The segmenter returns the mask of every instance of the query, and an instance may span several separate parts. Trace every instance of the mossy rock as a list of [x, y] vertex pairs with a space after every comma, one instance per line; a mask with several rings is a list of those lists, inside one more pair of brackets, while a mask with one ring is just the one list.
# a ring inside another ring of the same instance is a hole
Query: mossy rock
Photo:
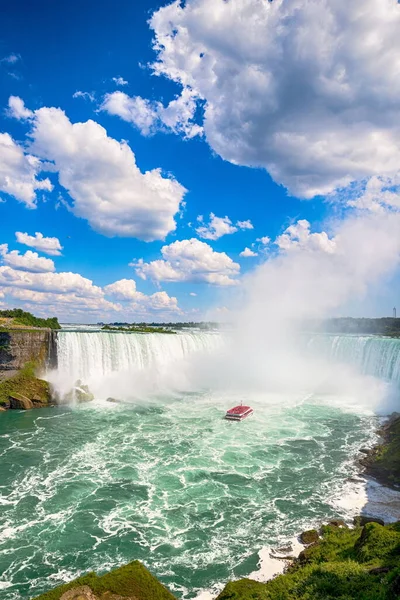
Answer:
[[127, 565], [98, 577], [95, 573], [89, 573], [69, 583], [56, 588], [39, 596], [34, 600], [65, 600], [65, 593], [75, 590], [78, 594], [71, 596], [76, 600], [76, 595], [81, 595], [85, 598], [82, 592], [83, 586], [87, 586], [94, 595], [96, 599], [103, 600], [113, 600], [113, 596], [117, 596], [119, 600], [176, 600], [169, 590], [165, 587], [138, 561], [134, 561]]
[[300, 539], [301, 543], [305, 545], [309, 545], [315, 543], [319, 540], [319, 535], [317, 531], [318, 530], [312, 529], [314, 530], [308, 530], [300, 534]]
[[16, 398], [23, 397], [31, 400], [34, 398], [43, 405], [47, 405], [51, 403], [52, 399], [49, 383], [36, 377], [35, 373], [36, 365], [33, 363], [27, 363], [21, 370], [12, 377], [0, 382], [0, 405], [6, 408], [10, 408], [10, 398]]
[[12, 409], [23, 410], [30, 410], [34, 408], [33, 402], [28, 398], [22, 395], [23, 394], [14, 393], [10, 395], [10, 408]]

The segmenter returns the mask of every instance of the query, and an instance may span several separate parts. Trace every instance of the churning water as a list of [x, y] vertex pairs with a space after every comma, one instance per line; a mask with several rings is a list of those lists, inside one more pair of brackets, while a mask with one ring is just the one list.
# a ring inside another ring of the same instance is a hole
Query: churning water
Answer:
[[[359, 448], [372, 443], [376, 417], [349, 398], [315, 394], [259, 393], [243, 398], [238, 394], [184, 388], [184, 364], [194, 355], [218, 353], [222, 342], [217, 334], [196, 332], [173, 335], [72, 332], [60, 332], [58, 341], [59, 369], [51, 377], [60, 388], [65, 390], [79, 379], [88, 384], [98, 398], [93, 403], [24, 412], [10, 411], [0, 416], [0, 600], [23, 600], [90, 570], [103, 571], [135, 559], [141, 560], [179, 597], [190, 598], [233, 577], [245, 576], [256, 571], [263, 549], [281, 546], [302, 530], [332, 517], [348, 518], [357, 510], [351, 493], [357, 471], [354, 461]], [[399, 348], [398, 342], [351, 338], [350, 342], [331, 337], [315, 336], [307, 344], [330, 359], [351, 359], [362, 369], [371, 369], [370, 374], [397, 379]], [[222, 420], [225, 410], [242, 399], [250, 402], [255, 410], [254, 416], [239, 424]], [[376, 343], [390, 346], [391, 368], [381, 366], [381, 353], [371, 346]], [[121, 399], [123, 391], [126, 404], [107, 403], [108, 395]], [[145, 392], [152, 398], [143, 402]], [[151, 378], [151, 390], [145, 388]]]

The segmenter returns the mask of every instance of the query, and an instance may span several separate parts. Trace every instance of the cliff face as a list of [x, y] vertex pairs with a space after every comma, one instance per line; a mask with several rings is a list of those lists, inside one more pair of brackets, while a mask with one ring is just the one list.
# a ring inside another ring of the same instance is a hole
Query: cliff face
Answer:
[[23, 368], [27, 362], [34, 362], [39, 369], [45, 366], [47, 363], [55, 360], [54, 349], [54, 333], [49, 329], [9, 329], [0, 332], [0, 371], [5, 375], [10, 371], [16, 371]]

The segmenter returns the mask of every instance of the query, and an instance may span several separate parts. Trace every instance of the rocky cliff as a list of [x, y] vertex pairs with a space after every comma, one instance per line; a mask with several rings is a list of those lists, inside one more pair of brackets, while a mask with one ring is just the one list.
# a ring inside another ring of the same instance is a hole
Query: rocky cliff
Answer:
[[27, 328], [0, 328], [0, 410], [11, 409], [27, 410], [33, 408], [40, 408], [51, 404], [52, 398], [50, 387], [46, 381], [37, 378], [46, 367], [56, 364], [56, 335], [51, 329]]
[[6, 329], [0, 330], [0, 380], [2, 372], [4, 377], [10, 371], [17, 371], [23, 368], [26, 363], [33, 362], [36, 364], [38, 369], [43, 368], [50, 361], [55, 361], [54, 345], [54, 336], [56, 335], [51, 329]]

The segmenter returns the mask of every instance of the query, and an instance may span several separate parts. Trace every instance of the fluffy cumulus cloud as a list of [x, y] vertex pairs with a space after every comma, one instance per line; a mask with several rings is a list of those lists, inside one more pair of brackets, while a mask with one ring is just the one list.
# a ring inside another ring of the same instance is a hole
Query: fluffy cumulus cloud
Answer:
[[133, 124], [140, 130], [143, 135], [150, 135], [159, 130], [169, 132], [178, 133], [189, 139], [202, 134], [203, 130], [194, 120], [197, 107], [196, 98], [190, 88], [184, 88], [181, 94], [164, 106], [161, 102], [152, 102], [139, 96], [131, 97], [124, 93], [119, 91], [106, 95], [101, 108], [112, 115], [118, 116], [124, 120]]
[[270, 237], [266, 236], [262, 236], [264, 237], [257, 238], [256, 241], [265, 246], [269, 244], [271, 240]]
[[282, 251], [303, 250], [318, 251], [333, 255], [337, 249], [337, 238], [329, 238], [328, 234], [324, 231], [319, 233], [311, 233], [310, 228], [310, 223], [306, 220], [300, 220], [288, 227], [283, 234], [276, 238], [275, 243]]
[[246, 258], [250, 257], [254, 257], [258, 256], [258, 253], [255, 252], [250, 249], [251, 248], [246, 247], [240, 254], [240, 256]]
[[193, 238], [187, 240], [177, 241], [162, 248], [161, 253], [164, 258], [146, 263], [142, 259], [131, 264], [140, 278], [156, 281], [178, 281], [203, 282], [216, 285], [229, 286], [237, 284], [235, 277], [239, 274], [240, 266], [236, 263], [224, 252], [216, 252], [205, 242]]
[[[27, 189], [20, 189], [18, 179], [12, 174], [12, 158], [0, 167], [0, 190], [3, 178], [6, 191], [33, 206], [35, 198], [34, 188], [51, 188], [49, 180], [37, 181], [35, 176], [40, 164], [39, 158], [52, 163], [52, 169], [58, 172], [60, 184], [66, 189], [73, 200], [71, 209], [77, 216], [87, 219], [94, 230], [109, 236], [135, 237], [147, 241], [162, 239], [177, 227], [174, 217], [178, 212], [186, 189], [171, 177], [164, 177], [159, 169], [143, 172], [137, 166], [135, 156], [127, 143], [118, 141], [108, 136], [106, 130], [96, 122], [72, 123], [61, 109], [44, 107], [34, 112], [31, 118], [30, 150], [35, 156], [25, 156], [8, 135], [3, 133], [5, 148], [17, 155], [13, 163], [25, 161], [26, 167], [30, 167]], [[1, 154], [1, 141], [0, 137], [0, 158]]]
[[78, 297], [88, 297], [98, 299], [102, 298], [103, 294], [101, 287], [93, 285], [92, 281], [76, 273], [68, 272], [62, 272], [56, 273], [52, 272], [40, 273], [35, 273], [17, 270], [9, 266], [0, 266], [0, 287], [5, 288], [9, 287], [35, 291], [36, 292], [45, 292], [57, 294], [74, 294]]
[[234, 225], [228, 216], [222, 217], [217, 217], [214, 213], [210, 213], [209, 219], [209, 223], [204, 223], [204, 217], [201, 215], [196, 219], [202, 224], [196, 228], [196, 233], [203, 239], [215, 240], [225, 235], [237, 232], [238, 230], [253, 229], [253, 226], [250, 220], [242, 221], [237, 221], [236, 225]]
[[21, 254], [16, 250], [8, 251], [8, 244], [0, 244], [0, 254], [2, 261], [6, 266], [10, 266], [14, 269], [26, 271], [34, 273], [51, 272], [55, 272], [55, 266], [52, 260], [44, 257], [40, 257], [37, 253], [29, 250], [24, 253], [26, 254]]
[[51, 191], [53, 187], [49, 179], [38, 179], [37, 177], [42, 167], [40, 160], [36, 157], [25, 152], [22, 147], [17, 144], [8, 133], [0, 133], [0, 191], [13, 196], [21, 202], [25, 203], [28, 208], [36, 208], [37, 196], [37, 191], [41, 190], [46, 191]]
[[21, 232], [16, 232], [16, 239], [18, 243], [31, 247], [32, 247], [49, 255], [55, 256], [60, 255], [63, 248], [62, 247], [58, 238], [54, 237], [44, 237], [41, 232], [36, 232], [34, 237], [27, 233]]
[[10, 96], [8, 103], [8, 115], [19, 120], [23, 120], [31, 118], [33, 116], [33, 112], [26, 108], [24, 103], [22, 99], [16, 96]]
[[398, 171], [400, 160], [400, 121], [398, 64], [400, 60], [400, 6], [396, 0], [335, 1], [321, 0], [233, 0], [188, 0], [184, 3], [177, 0], [155, 12], [150, 22], [155, 38], [156, 61], [153, 67], [155, 74], [167, 76], [202, 102], [204, 109], [204, 131], [209, 145], [223, 158], [237, 164], [266, 168], [275, 180], [288, 188], [291, 193], [306, 198], [329, 193], [352, 182], [376, 175], [390, 176]]
[[131, 279], [123, 279], [106, 286], [103, 290], [107, 296], [122, 302], [131, 302], [131, 308], [141, 311], [145, 310], [148, 311], [180, 312], [179, 310], [177, 298], [169, 296], [165, 291], [157, 292], [151, 295], [145, 295], [137, 290], [135, 281]]

